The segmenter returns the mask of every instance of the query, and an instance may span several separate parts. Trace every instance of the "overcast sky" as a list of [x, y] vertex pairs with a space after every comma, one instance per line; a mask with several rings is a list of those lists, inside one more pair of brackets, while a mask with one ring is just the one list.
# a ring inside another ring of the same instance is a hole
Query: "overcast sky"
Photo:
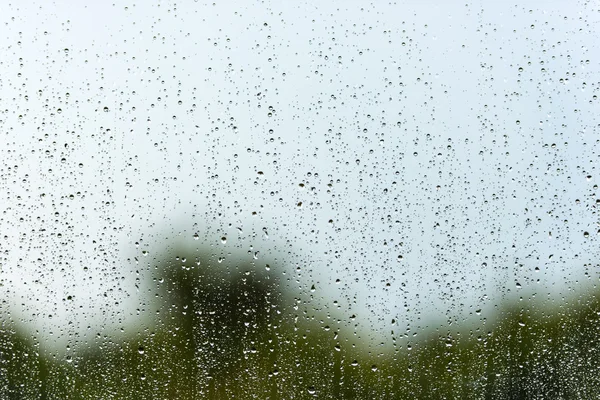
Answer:
[[266, 259], [286, 260], [279, 268], [299, 279], [289, 289], [305, 295], [314, 284], [316, 298], [331, 307], [337, 299], [342, 316], [356, 314], [359, 324], [386, 334], [394, 317], [403, 326], [466, 316], [478, 309], [491, 313], [500, 301], [526, 294], [567, 296], [598, 281], [598, 85], [600, 8], [596, 2], [537, 1], [516, 5], [505, 2], [415, 2], [399, 3], [344, 1], [316, 2], [149, 2], [128, 3], [61, 1], [0, 5], [0, 209], [2, 318], [13, 312], [23, 323], [60, 339], [89, 326], [113, 328], [131, 319], [141, 299], [134, 272], [161, 256], [167, 245], [214, 245], [215, 254], [255, 255], [258, 269]]

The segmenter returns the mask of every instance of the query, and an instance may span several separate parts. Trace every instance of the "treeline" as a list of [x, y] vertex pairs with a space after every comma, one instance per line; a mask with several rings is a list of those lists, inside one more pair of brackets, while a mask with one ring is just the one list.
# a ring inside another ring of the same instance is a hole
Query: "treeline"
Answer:
[[153, 280], [156, 297], [156, 313], [127, 340], [115, 341], [109, 336], [100, 336], [76, 351], [72, 358], [54, 357], [42, 351], [34, 338], [16, 330], [10, 321], [4, 319], [0, 328], [0, 399], [300, 399], [305, 398], [382, 399], [424, 398], [431, 399], [478, 398], [487, 399], [593, 399], [600, 393], [600, 304], [597, 293], [585, 294], [574, 305], [553, 310], [508, 307], [501, 311], [499, 320], [468, 330], [439, 330], [421, 340], [410, 343], [398, 332], [390, 339], [395, 346], [363, 348], [352, 330], [332, 322], [335, 318], [311, 318], [299, 303], [287, 301], [274, 277], [256, 271], [253, 265], [240, 265], [224, 274], [208, 267], [211, 263], [171, 262], [167, 258], [160, 262]]

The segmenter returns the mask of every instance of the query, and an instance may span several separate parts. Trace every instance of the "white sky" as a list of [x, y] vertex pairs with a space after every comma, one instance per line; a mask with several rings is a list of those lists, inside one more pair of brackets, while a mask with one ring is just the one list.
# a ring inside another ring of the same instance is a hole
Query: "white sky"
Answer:
[[393, 317], [403, 324], [465, 316], [480, 308], [491, 313], [496, 303], [526, 293], [565, 295], [598, 280], [598, 126], [599, 8], [598, 2], [534, 1], [516, 6], [505, 2], [407, 2], [261, 2], [249, 7], [245, 2], [152, 2], [127, 3], [61, 1], [0, 5], [0, 235], [3, 319], [10, 311], [60, 344], [69, 332], [84, 330], [87, 326], [113, 328], [131, 321], [140, 300], [133, 271], [169, 245], [215, 245], [217, 254], [259, 252], [258, 257], [285, 259], [284, 269], [299, 278], [291, 289], [306, 294], [314, 283], [319, 301], [330, 305], [337, 299], [341, 315], [357, 314], [360, 325], [387, 333]]

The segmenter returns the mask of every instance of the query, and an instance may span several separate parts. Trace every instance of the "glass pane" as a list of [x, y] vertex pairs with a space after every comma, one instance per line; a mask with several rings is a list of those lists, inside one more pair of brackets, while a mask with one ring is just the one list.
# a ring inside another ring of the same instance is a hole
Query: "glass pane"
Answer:
[[600, 387], [598, 219], [598, 96], [600, 7], [596, 1], [528, 1], [517, 4], [502, 2], [208, 2], [17, 2], [1, 5], [0, 113], [0, 399], [125, 398], [165, 399], [294, 398], [594, 398]]

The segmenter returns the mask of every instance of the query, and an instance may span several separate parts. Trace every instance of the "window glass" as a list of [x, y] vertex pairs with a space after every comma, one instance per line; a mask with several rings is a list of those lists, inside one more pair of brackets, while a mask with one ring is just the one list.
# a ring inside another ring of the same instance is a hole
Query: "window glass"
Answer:
[[600, 5], [595, 1], [455, 2], [371, 2], [347, 1], [271, 2], [197, 1], [84, 2], [56, 1], [0, 4], [0, 399], [236, 398], [594, 398], [600, 388], [598, 206]]

